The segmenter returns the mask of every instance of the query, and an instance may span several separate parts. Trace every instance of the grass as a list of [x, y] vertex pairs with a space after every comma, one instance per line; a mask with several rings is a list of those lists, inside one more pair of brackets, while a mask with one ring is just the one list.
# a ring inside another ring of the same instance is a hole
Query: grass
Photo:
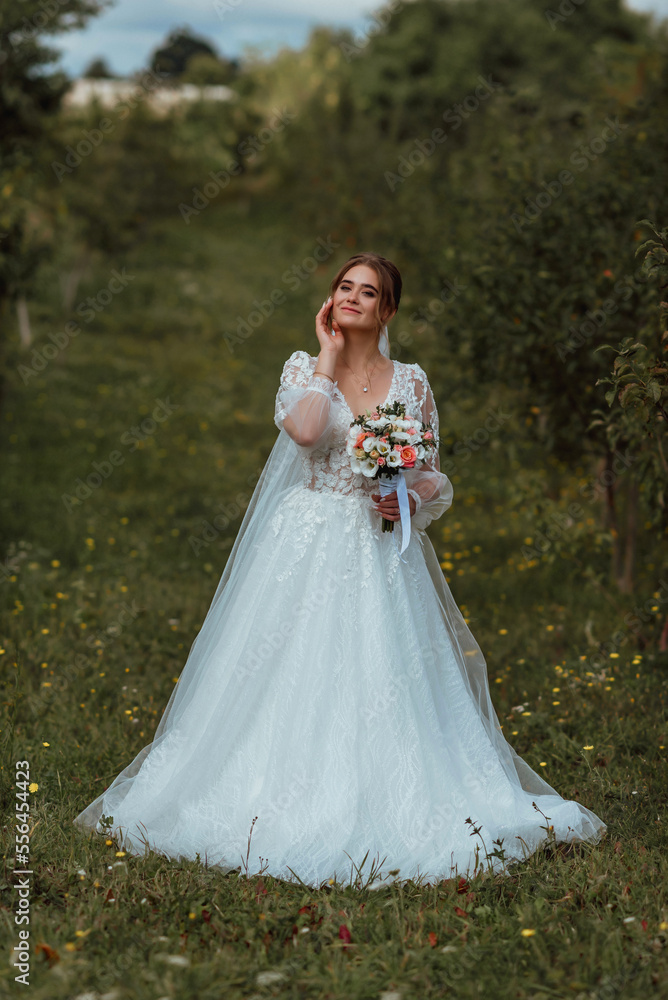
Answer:
[[[25, 379], [18, 368], [29, 360], [10, 337], [2, 429], [4, 458], [2, 607], [2, 769], [4, 794], [2, 928], [8, 958], [17, 939], [12, 812], [15, 761], [30, 761], [31, 948], [30, 995], [37, 1000], [90, 996], [150, 1000], [162, 997], [484, 998], [659, 997], [668, 978], [666, 875], [666, 655], [655, 651], [661, 569], [645, 559], [634, 597], [612, 595], [596, 581], [609, 556], [590, 519], [540, 559], [524, 560], [521, 548], [538, 527], [519, 485], [524, 467], [560, 483], [565, 506], [588, 470], [555, 469], [535, 451], [510, 459], [507, 445], [520, 437], [513, 421], [455, 468], [455, 505], [429, 532], [450, 585], [487, 658], [492, 696], [507, 739], [565, 798], [577, 798], [605, 820], [609, 831], [601, 845], [550, 845], [508, 875], [478, 874], [426, 886], [415, 882], [371, 888], [370, 860], [354, 887], [339, 882], [312, 889], [240, 871], [222, 875], [197, 863], [125, 856], [110, 838], [85, 836], [71, 821], [150, 740], [214, 592], [257, 476], [274, 441], [273, 404], [283, 360], [297, 347], [317, 351], [311, 318], [324, 299], [329, 276], [349, 252], [345, 246], [293, 291], [283, 279], [286, 268], [307, 258], [315, 240], [296, 233], [266, 202], [212, 205], [195, 225], [162, 222], [122, 261], [94, 263], [77, 301], [105, 288], [112, 267], [125, 266], [134, 279], [41, 370]], [[498, 386], [490, 397], [441, 400], [442, 458], [479, 425], [489, 405], [516, 403]], [[42, 299], [32, 307], [39, 349], [67, 320], [58, 305], [58, 275], [45, 271]], [[224, 337], [277, 287], [287, 298], [249, 338], [228, 351]], [[640, 639], [628, 628], [603, 658], [592, 655], [619, 630], [625, 614], [646, 598], [657, 602]], [[203, 546], [203, 529], [223, 503], [230, 523]], [[97, 461], [101, 482], [78, 502], [67, 500], [94, 470]], [[7, 960], [0, 968], [1, 995], [15, 995], [14, 970]], [[247, 430], [243, 452], [227, 439], [230, 422]], [[567, 560], [584, 545], [591, 574], [582, 573]]]

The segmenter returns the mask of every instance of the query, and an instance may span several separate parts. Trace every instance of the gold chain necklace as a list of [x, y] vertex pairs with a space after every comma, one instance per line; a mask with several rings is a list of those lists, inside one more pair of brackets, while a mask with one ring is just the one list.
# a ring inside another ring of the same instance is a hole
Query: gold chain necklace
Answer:
[[371, 378], [378, 364], [378, 362], [383, 355], [381, 354], [375, 364], [371, 371], [371, 374], [367, 373], [366, 372], [367, 380], [369, 384], [365, 386], [356, 374], [343, 358], [341, 356], [341, 359], [346, 366], [351, 372], [351, 373], [362, 387], [363, 391], [365, 392], [369, 391]]

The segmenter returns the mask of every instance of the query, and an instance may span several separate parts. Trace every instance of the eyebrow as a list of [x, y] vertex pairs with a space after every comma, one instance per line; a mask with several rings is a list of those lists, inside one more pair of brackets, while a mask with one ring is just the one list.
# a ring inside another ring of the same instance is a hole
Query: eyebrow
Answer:
[[[374, 286], [370, 284], [366, 283], [361, 286], [364, 287], [369, 288], [377, 292], [379, 290]], [[345, 283], [354, 284], [350, 279], [345, 279], [345, 278], [339, 283], [341, 284]]]

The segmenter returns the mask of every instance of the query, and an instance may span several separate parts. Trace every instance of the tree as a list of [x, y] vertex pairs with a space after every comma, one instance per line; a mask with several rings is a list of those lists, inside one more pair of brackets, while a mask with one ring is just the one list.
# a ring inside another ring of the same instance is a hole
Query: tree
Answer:
[[94, 79], [112, 79], [116, 78], [110, 69], [106, 60], [102, 57], [95, 57], [81, 75], [85, 78]]
[[218, 60], [218, 55], [212, 45], [203, 39], [196, 37], [187, 25], [173, 30], [163, 45], [154, 52], [151, 58], [151, 68], [157, 73], [164, 75], [166, 79], [176, 80], [182, 76], [191, 58], [203, 55]]
[[30, 281], [41, 261], [51, 253], [54, 233], [53, 206], [46, 194], [53, 181], [41, 174], [41, 163], [62, 97], [69, 84], [66, 75], [58, 69], [49, 71], [48, 66], [59, 58], [60, 52], [44, 45], [40, 38], [83, 27], [89, 18], [100, 12], [111, 0], [61, 0], [47, 7], [39, 0], [27, 0], [19, 5], [9, 0], [0, 0], [0, 231], [0, 313], [6, 318], [9, 303], [17, 303], [22, 342], [28, 346], [31, 340], [27, 303]]
[[239, 66], [238, 61], [223, 59], [204, 53], [196, 53], [189, 58], [185, 68], [179, 79], [182, 83], [190, 83], [198, 86], [229, 85], [236, 77]]
[[[666, 504], [666, 484], [668, 480], [668, 365], [663, 355], [668, 348], [668, 330], [663, 330], [653, 314], [640, 324], [635, 336], [626, 338], [615, 348], [607, 344], [600, 346], [597, 351], [612, 350], [614, 354], [612, 369], [609, 376], [599, 379], [597, 383], [610, 386], [605, 395], [609, 411], [595, 410], [592, 425], [603, 428], [611, 450], [632, 452], [635, 461], [627, 473], [630, 483], [626, 529], [617, 572], [619, 588], [626, 593], [632, 590], [638, 528], [638, 509], [641, 498], [644, 516], [650, 518], [645, 526], [655, 528], [657, 545], [661, 543], [668, 527], [668, 508]], [[636, 224], [640, 230], [646, 230], [648, 237], [637, 249], [635, 257], [643, 259], [642, 265], [652, 283], [657, 282], [659, 296], [664, 295], [668, 284], [668, 229], [658, 232], [656, 226], [647, 219]], [[668, 303], [663, 298], [658, 307], [661, 315], [665, 320]], [[663, 638], [668, 639], [668, 623]]]

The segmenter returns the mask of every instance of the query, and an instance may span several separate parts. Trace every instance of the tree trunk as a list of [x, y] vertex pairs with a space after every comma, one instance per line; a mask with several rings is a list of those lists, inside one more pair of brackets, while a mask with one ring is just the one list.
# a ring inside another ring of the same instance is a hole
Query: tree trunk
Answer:
[[27, 304], [25, 296], [20, 295], [16, 301], [21, 346], [28, 347], [32, 344], [32, 334]]
[[638, 512], [638, 485], [634, 480], [630, 480], [628, 490], [626, 517], [626, 533], [624, 545], [624, 561], [623, 572], [618, 581], [618, 589], [624, 593], [633, 593], [635, 566], [637, 544]]
[[83, 252], [77, 259], [72, 268], [64, 278], [62, 283], [63, 295], [63, 306], [66, 313], [68, 313], [72, 310], [80, 282], [85, 272], [88, 262], [88, 256], [87, 252]]
[[608, 449], [605, 459], [605, 466], [603, 472], [605, 487], [606, 508], [605, 513], [605, 525], [610, 531], [613, 538], [612, 561], [612, 577], [618, 584], [623, 573], [622, 564], [622, 549], [619, 534], [615, 501], [615, 486], [616, 476], [612, 467], [613, 453]]

